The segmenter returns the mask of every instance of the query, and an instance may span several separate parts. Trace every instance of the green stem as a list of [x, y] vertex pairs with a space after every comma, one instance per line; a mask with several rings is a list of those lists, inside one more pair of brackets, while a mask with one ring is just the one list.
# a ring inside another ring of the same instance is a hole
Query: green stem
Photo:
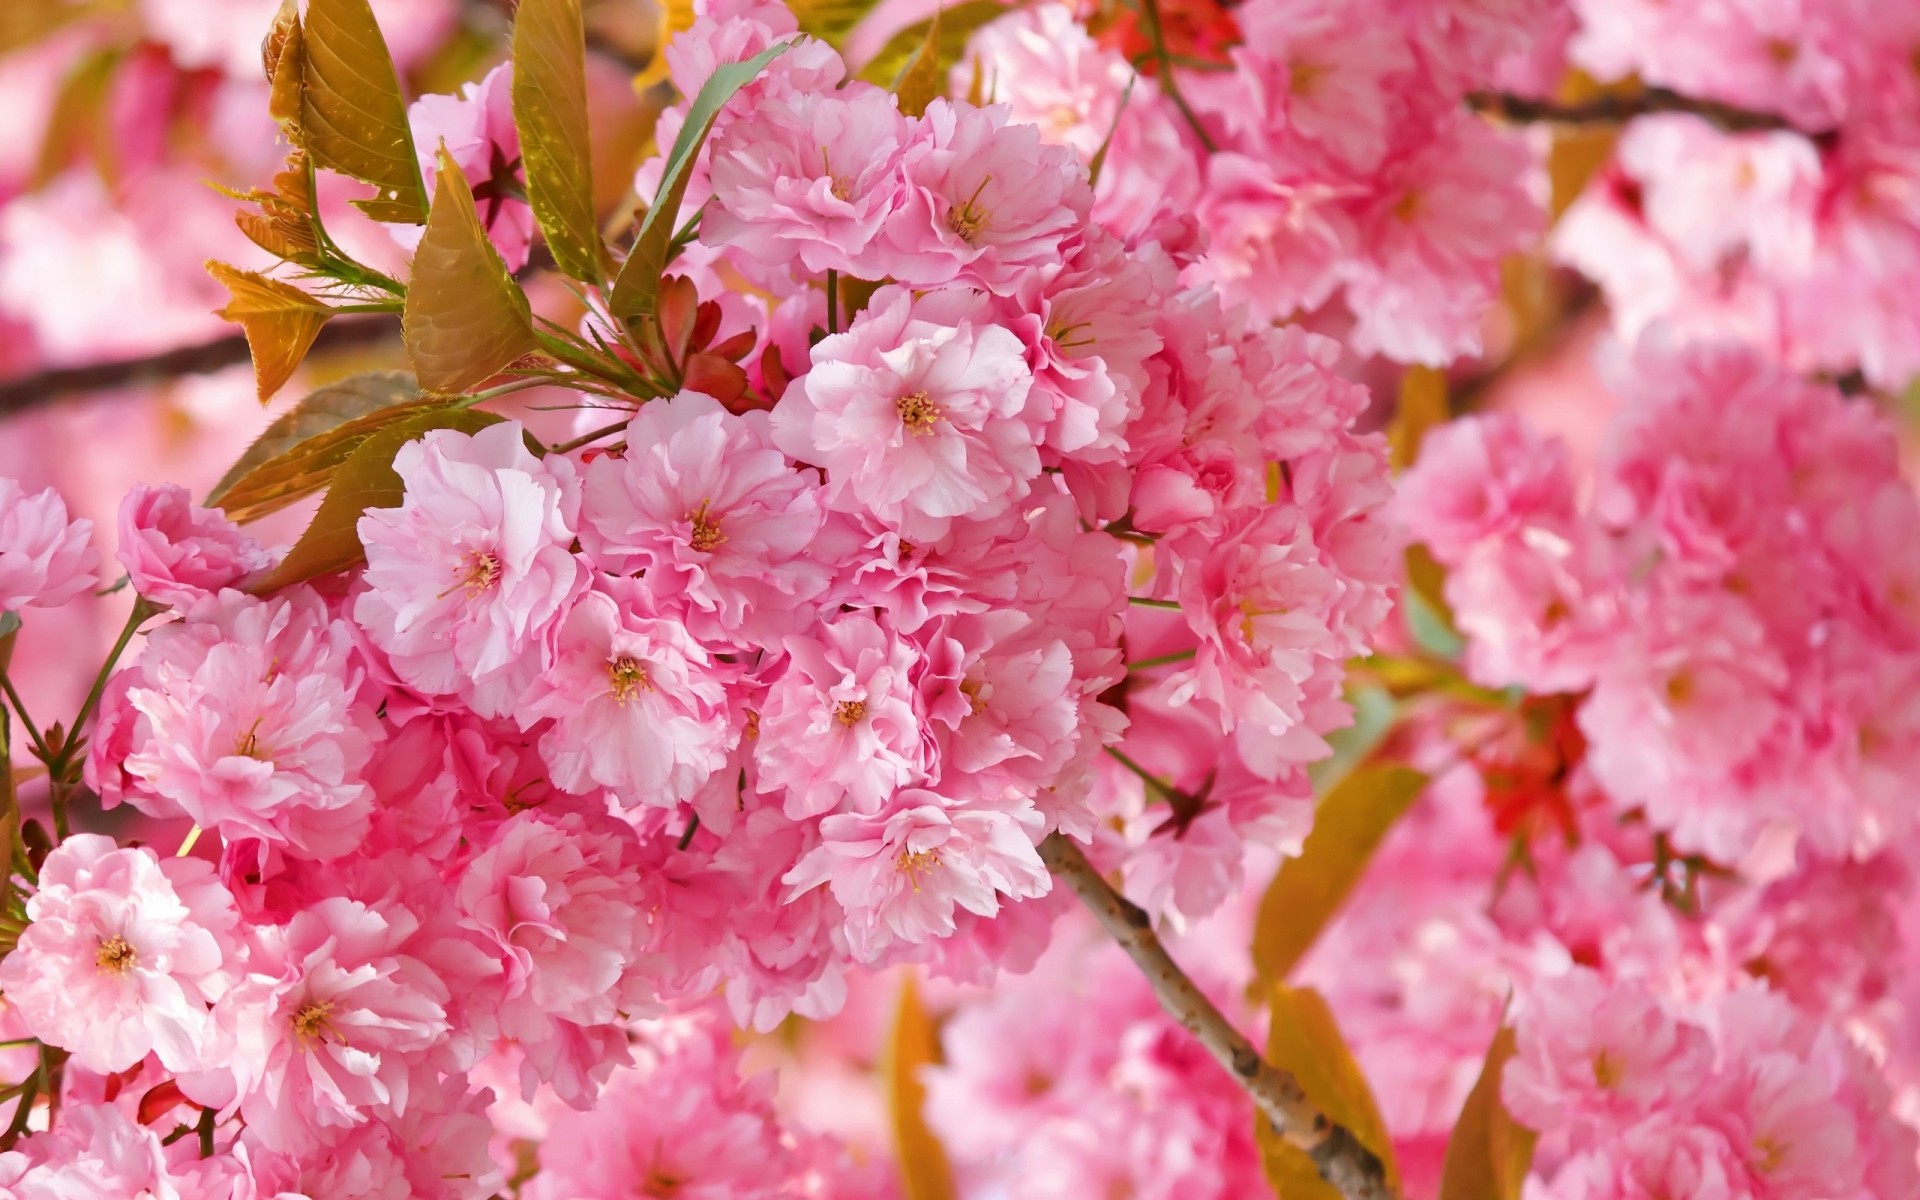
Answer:
[[1189, 649], [1144, 659], [1126, 665], [1127, 672], [1136, 672], [1193, 659], [1197, 650]]
[[632, 419], [631, 415], [620, 421], [548, 448], [549, 454], [563, 454], [582, 447], [609, 435], [625, 429]]
[[1176, 602], [1159, 600], [1141, 597], [1128, 596], [1128, 600], [1131, 605], [1142, 607], [1174, 611], [1180, 611], [1180, 605]]
[[1145, 784], [1158, 792], [1165, 798], [1172, 801], [1183, 796], [1179, 791], [1152, 774], [1123, 752], [1114, 747], [1106, 747], [1106, 753], [1143, 780]]
[[54, 816], [56, 842], [64, 840], [69, 831], [67, 798], [76, 780], [74, 750], [82, 744], [83, 732], [98, 707], [111, 674], [141, 624], [160, 609], [142, 597], [136, 597], [131, 612], [112, 649], [97, 674], [83, 705], [66, 734], [55, 762], [49, 762], [49, 797]]
[[1193, 111], [1178, 86], [1173, 59], [1165, 43], [1158, 0], [1144, 0], [1143, 11], [1147, 21], [1155, 54], [1162, 68], [1160, 75], [1167, 95], [1181, 112], [1206, 150], [1211, 153], [1217, 151], [1217, 146], [1204, 128], [1197, 114]]
[[51, 762], [53, 755], [42, 735], [32, 721], [22, 700], [6, 672], [0, 670], [0, 687], [10, 701], [22, 724], [28, 733], [36, 752], [44, 762]]
[[826, 280], [828, 333], [831, 335], [839, 333], [839, 284], [837, 271], [829, 268]]

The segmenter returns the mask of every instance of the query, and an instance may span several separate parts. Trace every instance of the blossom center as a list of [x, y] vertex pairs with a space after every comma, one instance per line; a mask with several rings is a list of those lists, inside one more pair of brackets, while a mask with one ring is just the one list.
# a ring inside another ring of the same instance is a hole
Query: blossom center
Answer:
[[686, 514], [691, 526], [688, 542], [691, 549], [703, 553], [709, 553], [727, 541], [718, 521], [709, 513], [709, 501], [703, 501], [699, 508]]
[[961, 681], [958, 688], [968, 699], [971, 715], [978, 715], [989, 706], [984, 693], [988, 688], [984, 683], [968, 678]]
[[310, 1001], [295, 1012], [290, 1023], [295, 1038], [304, 1047], [317, 1040], [324, 1040], [327, 1035], [334, 1032], [330, 1017], [334, 1007], [333, 1001]]
[[436, 598], [442, 598], [456, 591], [464, 590], [469, 598], [479, 595], [493, 588], [500, 578], [502, 565], [498, 556], [492, 550], [473, 550], [464, 555], [457, 566], [454, 582]]
[[137, 964], [138, 958], [135, 948], [122, 937], [116, 935], [101, 942], [96, 955], [96, 963], [99, 969], [110, 974], [125, 974]]
[[265, 717], [257, 717], [243, 734], [236, 738], [234, 752], [236, 756], [262, 761], [268, 761], [268, 756], [261, 751], [258, 730]]
[[901, 849], [896, 859], [896, 866], [899, 871], [907, 876], [914, 892], [918, 894], [921, 890], [921, 881], [941, 865], [941, 859], [937, 851]]
[[1290, 70], [1290, 90], [1293, 95], [1304, 98], [1311, 97], [1320, 83], [1329, 72], [1325, 66], [1309, 62], [1302, 62], [1292, 66]]
[[917, 390], [897, 398], [896, 407], [900, 419], [909, 432], [917, 436], [923, 436], [931, 433], [943, 414], [939, 406], [934, 404], [925, 390]]
[[1594, 1056], [1592, 1066], [1596, 1084], [1604, 1090], [1611, 1091], [1619, 1086], [1623, 1073], [1619, 1065], [1615, 1063], [1609, 1051], [1603, 1049]]
[[622, 655], [608, 662], [609, 693], [616, 702], [623, 705], [636, 694], [653, 689], [645, 664], [628, 655]]
[[988, 225], [988, 214], [979, 202], [981, 193], [991, 180], [989, 176], [982, 180], [974, 192], [964, 203], [950, 207], [946, 220], [947, 227], [955, 236], [970, 245], [974, 244], [980, 233]]
[[846, 727], [851, 727], [865, 718], [867, 711], [867, 706], [864, 700], [840, 701], [835, 707], [834, 716], [839, 723]]

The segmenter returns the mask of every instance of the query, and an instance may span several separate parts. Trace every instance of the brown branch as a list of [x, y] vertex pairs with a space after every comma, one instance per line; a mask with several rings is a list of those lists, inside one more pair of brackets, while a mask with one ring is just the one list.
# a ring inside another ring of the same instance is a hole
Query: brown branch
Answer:
[[[0, 379], [0, 418], [58, 400], [63, 396], [161, 384], [189, 375], [212, 373], [248, 361], [249, 353], [245, 337], [235, 334], [198, 345], [182, 347], [144, 357], [54, 369], [11, 379]], [[367, 346], [398, 337], [399, 326], [389, 319], [342, 317], [324, 326], [313, 347], [312, 353]]]
[[1086, 858], [1076, 843], [1055, 833], [1040, 843], [1039, 853], [1055, 876], [1067, 884], [1142, 970], [1163, 1009], [1198, 1040], [1212, 1057], [1245, 1088], [1282, 1138], [1308, 1155], [1324, 1180], [1347, 1200], [1393, 1200], [1382, 1162], [1347, 1129], [1333, 1122], [1308, 1099], [1296, 1078], [1270, 1064], [1179, 967], [1153, 932], [1148, 915], [1116, 892]]
[[1483, 90], [1467, 94], [1467, 105], [1479, 113], [1510, 123], [1545, 123], [1574, 125], [1621, 124], [1636, 117], [1657, 113], [1685, 113], [1701, 117], [1726, 132], [1749, 132], [1797, 129], [1783, 117], [1683, 95], [1665, 88], [1650, 87], [1631, 95], [1605, 95], [1573, 105]]

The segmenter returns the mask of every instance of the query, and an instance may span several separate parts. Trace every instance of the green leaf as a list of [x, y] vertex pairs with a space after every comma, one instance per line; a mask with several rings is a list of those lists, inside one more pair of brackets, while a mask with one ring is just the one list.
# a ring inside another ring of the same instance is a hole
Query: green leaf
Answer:
[[1355, 769], [1325, 795], [1317, 807], [1315, 823], [1298, 857], [1286, 860], [1263, 896], [1256, 920], [1253, 949], [1258, 987], [1280, 984], [1308, 949], [1348, 895], [1388, 830], [1424, 789], [1428, 778], [1419, 771], [1398, 764], [1373, 764]]
[[608, 304], [613, 315], [630, 322], [653, 314], [679, 208], [691, 174], [691, 168], [721, 108], [741, 88], [758, 76], [770, 62], [789, 47], [784, 41], [771, 46], [747, 61], [727, 64], [716, 69], [694, 99], [664, 167], [658, 195], [645, 214], [634, 247], [615, 280]]
[[423, 391], [455, 394], [481, 383], [538, 346], [528, 301], [480, 223], [469, 184], [445, 151], [440, 152], [435, 204], [415, 256], [403, 313], [404, 343]]
[[925, 1089], [918, 1076], [923, 1067], [942, 1062], [936, 1028], [920, 1001], [912, 974], [904, 974], [894, 1025], [882, 1066], [897, 1159], [907, 1200], [952, 1200], [956, 1193], [951, 1168], [943, 1147], [923, 1119]]
[[1129, 104], [1134, 86], [1138, 80], [1138, 75], [1133, 75], [1129, 79], [1116, 107], [1112, 123], [1096, 152], [1089, 162], [1089, 188], [1097, 186], [1121, 120]]
[[1531, 1163], [1537, 1135], [1514, 1120], [1504, 1107], [1499, 1093], [1504, 1067], [1515, 1051], [1515, 1033], [1512, 1027], [1502, 1027], [1491, 1044], [1481, 1072], [1462, 1109], [1446, 1148], [1438, 1200], [1518, 1200]]
[[337, 468], [365, 438], [383, 426], [401, 421], [430, 407], [443, 407], [444, 401], [422, 401], [414, 378], [403, 372], [380, 372], [355, 376], [316, 390], [274, 421], [227, 472], [209, 495], [207, 504], [223, 508], [230, 519], [243, 523], [262, 517], [326, 486]]
[[558, 267], [571, 278], [596, 285], [603, 279], [605, 254], [594, 207], [585, 69], [584, 31], [580, 0], [520, 0], [513, 36], [512, 108], [522, 147], [529, 201]]
[[923, 116], [930, 103], [945, 94], [945, 73], [939, 55], [940, 12], [936, 10], [921, 45], [900, 75], [893, 88], [900, 112], [915, 117]]
[[[1293, 1075], [1308, 1098], [1321, 1113], [1350, 1132], [1385, 1165], [1390, 1194], [1400, 1195], [1399, 1175], [1386, 1125], [1364, 1076], [1353, 1057], [1324, 998], [1312, 989], [1294, 989], [1280, 984], [1270, 992], [1271, 1020], [1266, 1057], [1271, 1064]], [[1264, 1116], [1255, 1115], [1255, 1132], [1268, 1181], [1281, 1200], [1340, 1200], [1340, 1193], [1321, 1179], [1309, 1155], [1284, 1140]]]
[[304, 144], [315, 163], [376, 186], [377, 197], [354, 203], [377, 221], [420, 224], [427, 217], [427, 200], [403, 99], [390, 55], [367, 0], [309, 0], [299, 47], [301, 58], [302, 104], [299, 124]]
[[250, 588], [257, 594], [269, 593], [309, 579], [352, 568], [365, 560], [357, 529], [358, 520], [368, 509], [397, 507], [404, 499], [404, 485], [391, 464], [400, 447], [434, 429], [454, 429], [470, 434], [502, 420], [499, 416], [470, 409], [447, 408], [418, 415], [380, 430], [360, 443], [339, 467], [333, 482], [309, 526], [274, 570]]
[[[972, 33], [983, 25], [1014, 10], [998, 0], [966, 0], [940, 10], [937, 59], [943, 71], [959, 60]], [[860, 70], [858, 78], [885, 87], [892, 86], [925, 42], [934, 23], [932, 18], [911, 25], [894, 34]]]
[[1447, 660], [1456, 659], [1464, 649], [1464, 642], [1456, 627], [1453, 612], [1444, 595], [1446, 572], [1425, 546], [1414, 543], [1407, 548], [1405, 555], [1407, 585], [1401, 596], [1403, 618], [1416, 643], [1429, 652]]
[[242, 326], [254, 363], [258, 399], [264, 404], [283, 386], [304, 359], [323, 325], [335, 311], [318, 298], [284, 281], [210, 260], [205, 268], [230, 291], [230, 302], [216, 313]]
[[879, 6], [878, 0], [789, 0], [788, 6], [794, 13], [801, 32], [819, 38], [840, 50], [848, 35]]

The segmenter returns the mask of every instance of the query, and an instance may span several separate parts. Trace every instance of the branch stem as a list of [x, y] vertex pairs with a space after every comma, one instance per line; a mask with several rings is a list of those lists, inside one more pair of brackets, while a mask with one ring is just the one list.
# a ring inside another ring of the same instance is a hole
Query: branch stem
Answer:
[[1744, 109], [1714, 101], [1687, 96], [1664, 88], [1650, 87], [1634, 95], [1604, 95], [1583, 103], [1567, 104], [1489, 91], [1472, 92], [1466, 97], [1468, 105], [1477, 112], [1509, 123], [1544, 123], [1570, 125], [1619, 125], [1636, 117], [1656, 113], [1687, 113], [1703, 118], [1725, 132], [1752, 132], [1796, 129], [1789, 121], [1777, 115]]
[[1308, 1155], [1324, 1180], [1346, 1200], [1393, 1200], [1382, 1162], [1351, 1133], [1317, 1109], [1294, 1076], [1271, 1065], [1178, 966], [1158, 939], [1145, 912], [1121, 896], [1089, 862], [1077, 844], [1055, 832], [1040, 844], [1039, 853], [1054, 875], [1072, 889], [1100, 923], [1143, 972], [1163, 1009], [1202, 1044], [1211, 1056], [1250, 1093], [1257, 1107], [1283, 1139]]

